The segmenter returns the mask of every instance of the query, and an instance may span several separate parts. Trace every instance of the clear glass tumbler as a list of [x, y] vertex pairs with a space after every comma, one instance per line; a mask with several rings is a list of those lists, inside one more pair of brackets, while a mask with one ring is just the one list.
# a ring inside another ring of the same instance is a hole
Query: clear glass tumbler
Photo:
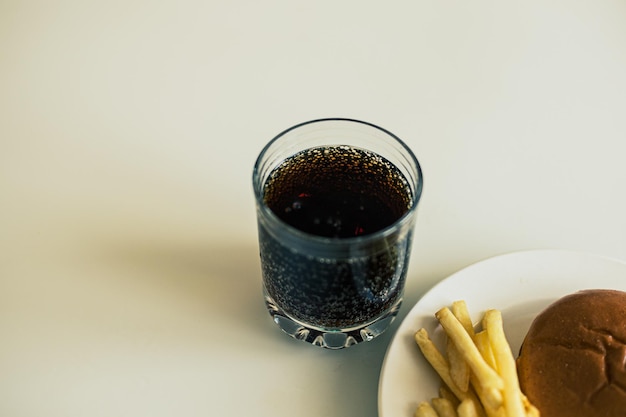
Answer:
[[287, 129], [268, 143], [258, 156], [253, 173], [253, 186], [256, 199], [259, 241], [264, 295], [269, 313], [282, 330], [293, 337], [321, 347], [338, 349], [371, 340], [383, 332], [395, 318], [401, 304], [410, 254], [417, 207], [421, 196], [423, 179], [420, 165], [411, 150], [398, 138], [387, 130], [363, 121], [335, 118], [309, 121]]

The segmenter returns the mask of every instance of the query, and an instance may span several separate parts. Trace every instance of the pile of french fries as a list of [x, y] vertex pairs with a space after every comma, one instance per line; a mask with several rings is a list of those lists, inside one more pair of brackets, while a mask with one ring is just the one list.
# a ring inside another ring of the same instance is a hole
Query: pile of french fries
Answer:
[[422, 328], [415, 333], [415, 340], [424, 356], [441, 378], [443, 383], [439, 391], [439, 397], [420, 402], [415, 413], [415, 417], [540, 417], [540, 412], [528, 400], [520, 390], [515, 360], [504, 333], [501, 312], [494, 309], [486, 311], [481, 322], [482, 330], [475, 330], [464, 299], [455, 302], [449, 307], [445, 307], [436, 312], [435, 316], [446, 334], [446, 341], [441, 351], [436, 347], [426, 330]]

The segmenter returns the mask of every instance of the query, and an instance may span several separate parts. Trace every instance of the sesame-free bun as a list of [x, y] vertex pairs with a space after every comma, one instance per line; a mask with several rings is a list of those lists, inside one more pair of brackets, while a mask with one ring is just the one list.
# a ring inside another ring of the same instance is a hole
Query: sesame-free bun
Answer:
[[535, 318], [523, 342], [517, 362], [521, 389], [539, 410], [542, 417], [626, 417], [626, 292], [611, 290], [583, 290], [566, 296], [553, 303]]

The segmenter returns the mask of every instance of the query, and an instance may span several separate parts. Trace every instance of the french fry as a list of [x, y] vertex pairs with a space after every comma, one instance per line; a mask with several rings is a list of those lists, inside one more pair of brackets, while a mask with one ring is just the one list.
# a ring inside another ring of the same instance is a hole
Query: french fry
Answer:
[[493, 351], [490, 344], [488, 335], [486, 330], [483, 330], [475, 334], [474, 340], [477, 347], [482, 356], [491, 368], [497, 371], [497, 367], [493, 353]]
[[526, 412], [526, 416], [529, 417], [540, 417], [540, 415], [539, 411], [528, 399], [523, 393], [522, 395], [522, 401]]
[[501, 374], [504, 381], [503, 394], [503, 401], [507, 417], [526, 417], [526, 412], [522, 400], [522, 393], [520, 389], [516, 366], [511, 350], [504, 333], [501, 312], [497, 310], [490, 310], [485, 313], [484, 322], [497, 366]]
[[440, 388], [439, 389], [439, 397], [442, 398], [446, 399], [451, 402], [454, 406], [455, 410], [457, 408], [460, 403], [460, 402], [459, 398], [455, 396], [453, 392], [445, 384], [441, 384]]
[[448, 399], [439, 397], [440, 398], [433, 398], [431, 401], [433, 407], [437, 413], [439, 417], [458, 417], [454, 403]]
[[501, 392], [496, 389], [483, 387], [473, 373], [471, 376], [471, 384], [477, 395], [486, 415], [489, 417], [499, 417], [503, 414], [499, 410], [503, 410], [502, 405], [503, 400]]
[[463, 401], [462, 401], [457, 410], [458, 412], [458, 416], [461, 417], [478, 417], [478, 414], [479, 415], [474, 403], [470, 401], [465, 400]]
[[[497, 371], [497, 367], [492, 349], [490, 344], [488, 335], [486, 330], [481, 330], [475, 334], [474, 341], [479, 351], [490, 367]], [[506, 417], [505, 411], [501, 404], [502, 401], [490, 402], [491, 396], [487, 396], [481, 392], [477, 393], [483, 404], [488, 417]], [[473, 385], [477, 385], [477, 381], [476, 383]]]
[[475, 331], [465, 300], [457, 300], [452, 303], [451, 310], [453, 314], [459, 321], [473, 340]]
[[465, 392], [469, 389], [470, 377], [470, 368], [451, 338], [447, 338], [446, 343], [446, 353], [450, 368], [450, 375], [453, 382], [461, 391]]
[[487, 397], [492, 405], [497, 405], [501, 400], [500, 390], [504, 388], [504, 383], [501, 377], [486, 362], [478, 350], [472, 339], [455, 316], [452, 313], [449, 308], [445, 307], [438, 311], [435, 315], [446, 332], [448, 336], [452, 339], [460, 352], [469, 365], [472, 371], [481, 387], [481, 389]]
[[432, 407], [430, 403], [426, 401], [421, 401], [418, 405], [414, 415], [416, 417], [439, 417], [439, 416], [436, 410]]
[[414, 337], [416, 342], [425, 358], [431, 365], [451, 392], [461, 401], [466, 399], [478, 405], [480, 404], [480, 400], [473, 391], [469, 390], [466, 392], [461, 391], [454, 383], [451, 378], [449, 365], [447, 361], [429, 337], [428, 332], [422, 328], [415, 333]]
[[[467, 391], [469, 387], [470, 372], [470, 368], [467, 362], [465, 361], [452, 340], [448, 337], [446, 349], [451, 370], [451, 377], [458, 387], [463, 391]], [[457, 300], [452, 303], [451, 308], [451, 312], [457, 319], [471, 338], [474, 339], [474, 329], [470, 315], [465, 300]]]
[[532, 406], [526, 410], [526, 416], [529, 417], [540, 417], [540, 413], [538, 409], [536, 407]]
[[461, 399], [466, 397], [466, 393], [462, 392], [451, 379], [449, 365], [447, 361], [429, 337], [428, 332], [423, 328], [415, 332], [415, 340], [423, 355], [444, 382], [457, 398]]

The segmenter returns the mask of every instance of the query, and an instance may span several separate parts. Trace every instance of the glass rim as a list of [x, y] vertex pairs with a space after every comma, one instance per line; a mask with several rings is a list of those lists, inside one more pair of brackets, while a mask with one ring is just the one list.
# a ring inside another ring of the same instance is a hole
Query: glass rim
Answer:
[[[313, 242], [327, 245], [364, 244], [374, 240], [385, 238], [402, 229], [405, 224], [411, 221], [420, 201], [423, 189], [423, 176], [421, 166], [416, 156], [404, 141], [388, 130], [372, 123], [352, 118], [331, 117], [315, 119], [296, 124], [282, 131], [269, 141], [261, 150], [255, 162], [253, 170], [253, 185], [257, 208], [263, 212], [275, 225], [280, 225], [294, 237], [302, 239], [306, 238]], [[263, 190], [264, 184], [261, 183], [260, 166], [263, 158], [272, 145], [281, 138], [290, 132], [308, 125], [327, 122], [343, 122], [360, 124], [380, 131], [394, 140], [400, 146], [414, 166], [416, 173], [415, 190], [412, 190], [412, 198], [411, 205], [403, 215], [391, 224], [372, 233], [351, 237], [327, 237], [305, 232], [280, 219], [263, 201]]]

